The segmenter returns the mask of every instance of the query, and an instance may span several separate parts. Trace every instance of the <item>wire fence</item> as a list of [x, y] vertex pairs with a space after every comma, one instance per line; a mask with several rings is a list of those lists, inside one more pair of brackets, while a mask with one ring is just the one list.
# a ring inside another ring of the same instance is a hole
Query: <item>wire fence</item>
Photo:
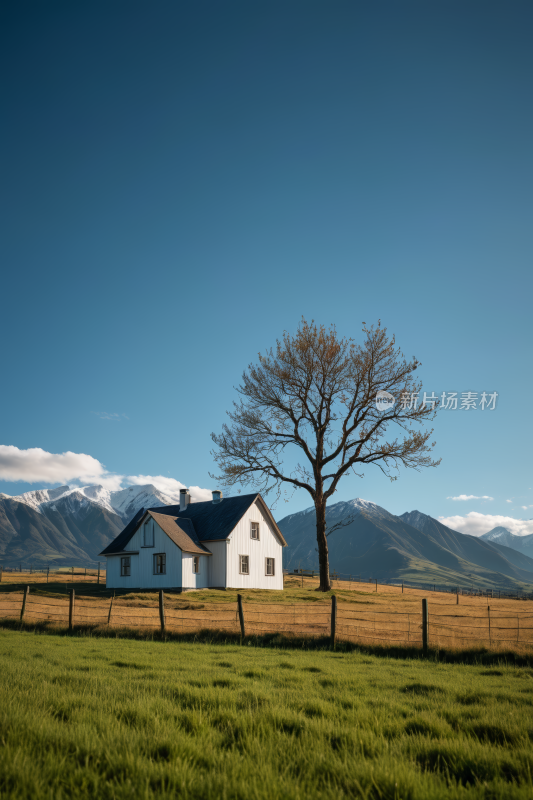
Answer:
[[[464, 596], [485, 597], [493, 599], [533, 599], [533, 591], [512, 590], [507, 586], [500, 586], [490, 585], [482, 587], [473, 584], [442, 584], [426, 582], [418, 582], [394, 580], [387, 580], [377, 577], [366, 577], [356, 574], [340, 573], [334, 570], [330, 573], [330, 579], [333, 585], [340, 589], [344, 588], [353, 589], [356, 584], [375, 586], [376, 590], [378, 586], [386, 586], [436, 592], [447, 594], [459, 594]], [[293, 569], [293, 571], [283, 570], [286, 578], [301, 579], [318, 578], [319, 574], [318, 570]]]
[[[469, 648], [480, 645], [491, 648], [533, 649], [533, 612], [475, 606], [469, 608], [422, 600], [422, 609], [416, 600], [405, 610], [399, 610], [393, 606], [364, 609], [347, 602], [338, 602], [336, 597], [331, 598], [331, 602], [271, 603], [244, 602], [240, 594], [235, 602], [192, 604], [160, 592], [158, 602], [147, 601], [139, 605], [122, 598], [78, 597], [72, 590], [67, 598], [43, 597], [32, 593], [28, 587], [23, 591], [4, 592], [0, 597], [0, 619], [30, 622], [43, 622], [52, 626], [70, 627], [85, 626], [169, 631], [175, 633], [188, 633], [206, 630], [223, 631], [244, 636], [259, 636], [267, 634], [284, 634], [296, 637], [328, 637], [333, 641], [342, 640], [364, 644], [398, 644], [419, 647], [438, 647]], [[424, 602], [428, 611], [424, 616]]]
[[51, 566], [41, 567], [29, 567], [11, 568], [0, 565], [0, 582], [15, 584], [19, 583], [24, 585], [28, 580], [33, 583], [56, 583], [60, 582], [93, 583], [105, 586], [106, 580], [106, 570], [101, 567], [101, 563], [96, 562], [96, 566], [90, 567], [84, 566], [80, 567], [72, 566], [55, 567]]

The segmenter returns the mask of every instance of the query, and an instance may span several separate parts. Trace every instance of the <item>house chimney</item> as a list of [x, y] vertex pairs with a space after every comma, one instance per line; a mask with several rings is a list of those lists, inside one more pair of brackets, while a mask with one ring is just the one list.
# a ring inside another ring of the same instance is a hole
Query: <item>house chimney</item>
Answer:
[[186, 510], [189, 503], [191, 499], [188, 493], [187, 489], [180, 489], [180, 509], [179, 507], [180, 512]]
[[222, 498], [222, 492], [219, 490], [215, 490], [213, 491], [212, 492], [212, 501], [213, 503], [217, 503], [221, 502]]

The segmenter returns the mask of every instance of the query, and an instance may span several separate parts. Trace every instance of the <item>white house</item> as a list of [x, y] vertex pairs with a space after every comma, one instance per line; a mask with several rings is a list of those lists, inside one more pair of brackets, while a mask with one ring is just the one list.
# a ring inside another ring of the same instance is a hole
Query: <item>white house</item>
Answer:
[[214, 491], [212, 502], [191, 503], [187, 490], [180, 490], [180, 505], [140, 510], [122, 532], [100, 553], [107, 558], [107, 587], [118, 589], [151, 589], [180, 590], [204, 588], [226, 588], [283, 589], [282, 548], [287, 544], [261, 494], [251, 494], [223, 499], [221, 491]]

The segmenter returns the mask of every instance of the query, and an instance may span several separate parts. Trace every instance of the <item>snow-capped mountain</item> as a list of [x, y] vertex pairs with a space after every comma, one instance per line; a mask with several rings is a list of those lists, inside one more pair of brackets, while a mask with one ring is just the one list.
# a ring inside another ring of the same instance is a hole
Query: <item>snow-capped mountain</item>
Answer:
[[60, 486], [54, 489], [41, 489], [27, 492], [9, 499], [23, 503], [41, 514], [46, 514], [48, 509], [57, 510], [59, 502], [62, 510], [75, 516], [86, 513], [87, 507], [93, 504], [119, 516], [126, 524], [137, 512], [142, 506], [146, 508], [179, 503], [179, 490], [175, 493], [164, 493], [151, 484], [145, 485], [134, 485], [118, 491], [111, 491], [100, 485], [92, 485], [81, 487]]
[[533, 534], [524, 534], [520, 535], [514, 534], [503, 526], [499, 526], [482, 535], [480, 538], [486, 541], [494, 542], [498, 544], [506, 546], [530, 556], [533, 557]]
[[502, 544], [506, 544], [507, 546], [509, 540], [513, 535], [508, 529], [502, 526], [499, 526], [482, 535], [480, 538], [490, 541], [497, 541]]
[[[465, 581], [479, 585], [514, 586], [516, 582], [533, 583], [533, 559], [504, 546], [451, 530], [438, 521], [418, 511], [396, 516], [372, 502], [357, 498], [351, 501], [334, 503], [326, 509], [330, 569], [339, 573], [391, 579], [426, 580], [429, 575], [435, 583], [441, 580], [459, 586]], [[284, 565], [290, 572], [295, 568], [318, 569], [318, 558], [314, 506], [280, 520], [278, 524], [288, 543], [283, 555]]]
[[[361, 498], [356, 498], [349, 501], [340, 501], [327, 507], [327, 519], [330, 525], [332, 520], [336, 521], [348, 517], [352, 518], [365, 511], [372, 513], [377, 513], [390, 514], [386, 510], [370, 501], [365, 500]], [[300, 518], [304, 515], [315, 514], [315, 507], [311, 506], [300, 512], [285, 517], [284, 521], [288, 522], [293, 519]]]
[[7, 495], [0, 498], [0, 563], [7, 567], [16, 564], [90, 564], [98, 561], [100, 552], [124, 527], [141, 508], [155, 507], [179, 503], [179, 493], [163, 493], [152, 484], [131, 486], [120, 491], [111, 491], [100, 485], [79, 487], [61, 486], [54, 489], [38, 489], [13, 497]]

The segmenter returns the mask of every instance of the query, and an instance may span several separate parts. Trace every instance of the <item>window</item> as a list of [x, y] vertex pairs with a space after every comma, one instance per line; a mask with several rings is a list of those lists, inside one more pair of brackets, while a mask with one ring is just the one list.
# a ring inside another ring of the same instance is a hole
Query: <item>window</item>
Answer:
[[240, 574], [243, 574], [248, 575], [249, 573], [249, 556], [247, 555], [241, 555], [239, 556], [240, 562]]
[[143, 526], [143, 547], [154, 547], [154, 538], [153, 523], [150, 518]]
[[154, 574], [157, 575], [166, 574], [166, 554], [156, 554], [153, 556], [154, 560]]
[[131, 557], [121, 557], [121, 576], [131, 576]]
[[260, 536], [259, 535], [259, 522], [251, 522], [251, 538], [257, 540], [259, 540]]
[[275, 559], [273, 558], [266, 558], [265, 561], [265, 572], [266, 576], [274, 576], [275, 574]]
[[200, 557], [196, 555], [193, 559], [193, 573], [199, 573], [200, 561]]

